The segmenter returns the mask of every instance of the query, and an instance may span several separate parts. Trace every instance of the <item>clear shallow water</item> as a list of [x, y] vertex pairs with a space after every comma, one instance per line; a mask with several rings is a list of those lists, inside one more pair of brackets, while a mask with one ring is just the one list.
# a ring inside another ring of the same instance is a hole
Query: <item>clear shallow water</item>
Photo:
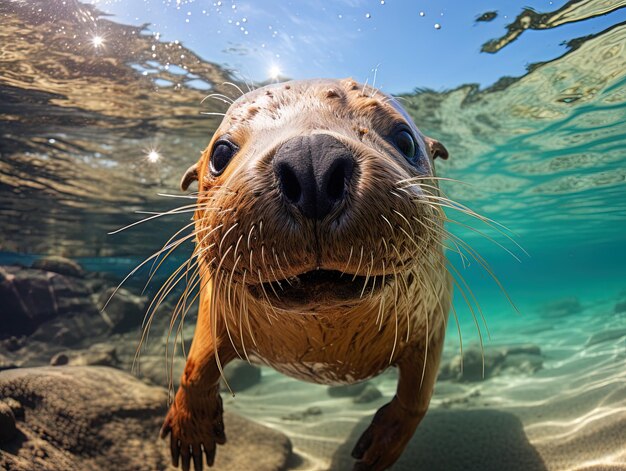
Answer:
[[[450, 216], [477, 227], [518, 256], [519, 263], [502, 248], [458, 224], [448, 228], [476, 248], [488, 261], [522, 314], [516, 314], [498, 287], [475, 262], [466, 270], [457, 254], [449, 254], [479, 300], [490, 327], [492, 344], [532, 342], [553, 353], [546, 370], [588, 354], [582, 346], [593, 332], [621, 328], [623, 321], [613, 307], [626, 297], [626, 10], [621, 1], [535, 2], [529, 10], [520, 2], [471, 2], [471, 6], [444, 2], [419, 5], [408, 2], [296, 2], [290, 3], [129, 1], [81, 3], [31, 0], [0, 2], [0, 263], [29, 262], [38, 255], [59, 254], [77, 258], [88, 270], [112, 272], [119, 280], [145, 257], [155, 251], [188, 219], [168, 216], [111, 236], [109, 232], [146, 216], [136, 211], [164, 211], [179, 203], [158, 193], [178, 193], [179, 178], [207, 144], [218, 120], [201, 112], [223, 112], [226, 103], [202, 99], [209, 93], [239, 94], [229, 81], [240, 87], [290, 78], [351, 75], [358, 80], [374, 82], [400, 99], [422, 131], [443, 141], [452, 157], [438, 166], [439, 175], [467, 183], [445, 182], [447, 195], [506, 226], [528, 255], [499, 232], [450, 212]], [[479, 341], [471, 314], [458, 294], [455, 301], [466, 345]], [[564, 301], [578, 301], [566, 318], [549, 316]], [[451, 327], [447, 350], [451, 356], [459, 350], [455, 325]], [[161, 271], [164, 276], [185, 257], [183, 251]], [[488, 383], [483, 394], [499, 394], [503, 384]], [[280, 390], [280, 382], [268, 373], [268, 387]], [[246, 410], [246, 396], [235, 407]], [[391, 394], [391, 381], [380, 386]], [[159, 158], [151, 162], [150, 153], [157, 151]]]

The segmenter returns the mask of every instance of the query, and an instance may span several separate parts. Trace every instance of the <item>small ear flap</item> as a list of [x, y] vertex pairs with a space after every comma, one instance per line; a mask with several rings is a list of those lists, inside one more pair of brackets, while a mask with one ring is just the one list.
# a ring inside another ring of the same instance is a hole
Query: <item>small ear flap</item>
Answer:
[[429, 149], [431, 155], [433, 159], [441, 158], [445, 160], [449, 158], [449, 154], [445, 146], [438, 141], [429, 137], [425, 137], [425, 141]]
[[191, 183], [198, 180], [198, 164], [196, 163], [189, 167], [186, 171], [181, 180], [180, 186], [182, 191], [186, 191]]

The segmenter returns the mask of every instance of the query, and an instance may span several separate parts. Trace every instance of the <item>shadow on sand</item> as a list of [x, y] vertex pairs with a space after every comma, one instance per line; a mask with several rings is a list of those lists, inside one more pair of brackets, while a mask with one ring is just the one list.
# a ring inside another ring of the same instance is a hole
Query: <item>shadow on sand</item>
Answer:
[[[465, 471], [470, 470], [493, 471], [543, 471], [547, 469], [540, 455], [528, 441], [521, 422], [514, 414], [488, 409], [486, 410], [433, 410], [428, 413], [401, 457], [392, 469], [396, 471], [415, 471], [426, 470]], [[348, 440], [337, 451], [333, 457], [331, 470], [335, 471], [351, 469], [353, 461], [349, 454], [360, 435], [370, 422], [370, 418], [361, 421], [353, 430]]]

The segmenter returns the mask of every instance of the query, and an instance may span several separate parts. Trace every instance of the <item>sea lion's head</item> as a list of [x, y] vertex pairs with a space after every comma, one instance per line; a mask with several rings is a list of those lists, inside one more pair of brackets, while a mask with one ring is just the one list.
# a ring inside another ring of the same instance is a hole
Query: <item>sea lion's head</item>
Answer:
[[232, 104], [200, 160], [183, 178], [182, 186], [185, 190], [193, 180], [198, 180], [198, 204], [196, 214], [196, 254], [211, 273], [224, 297], [243, 292], [250, 302], [265, 304], [270, 309], [297, 312], [318, 312], [370, 301], [399, 286], [411, 284], [421, 271], [435, 268], [432, 253], [441, 253], [443, 220], [433, 162], [436, 157], [447, 158], [447, 152], [441, 144], [424, 136], [395, 99], [374, 89], [347, 79], [296, 81], [266, 86], [243, 95]]

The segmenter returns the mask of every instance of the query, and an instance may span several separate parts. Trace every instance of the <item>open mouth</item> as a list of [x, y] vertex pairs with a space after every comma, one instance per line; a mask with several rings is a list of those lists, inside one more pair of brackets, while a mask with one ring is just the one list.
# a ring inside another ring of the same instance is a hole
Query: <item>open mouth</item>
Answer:
[[355, 275], [333, 270], [315, 269], [290, 278], [248, 286], [252, 295], [260, 299], [266, 298], [273, 306], [283, 308], [302, 308], [332, 303], [353, 301], [377, 292], [392, 281], [393, 276], [365, 276]]

